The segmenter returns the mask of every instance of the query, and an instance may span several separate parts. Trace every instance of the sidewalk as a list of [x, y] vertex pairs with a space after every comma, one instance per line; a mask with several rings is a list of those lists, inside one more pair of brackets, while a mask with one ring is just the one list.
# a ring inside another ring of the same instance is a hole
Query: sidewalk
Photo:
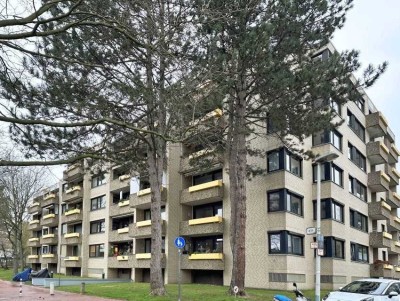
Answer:
[[90, 301], [121, 301], [121, 300], [96, 297], [65, 292], [55, 290], [54, 295], [50, 295], [50, 291], [49, 288], [35, 287], [30, 285], [22, 284], [22, 293], [20, 297], [20, 284], [16, 282], [12, 282], [0, 280], [0, 301], [12, 301], [16, 300], [21, 301], [34, 301], [39, 300], [44, 301], [48, 300], [49, 301]]

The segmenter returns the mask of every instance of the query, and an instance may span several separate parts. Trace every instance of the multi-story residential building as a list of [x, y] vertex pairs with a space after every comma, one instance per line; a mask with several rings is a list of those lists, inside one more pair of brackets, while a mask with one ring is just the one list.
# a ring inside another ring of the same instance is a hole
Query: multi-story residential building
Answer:
[[[382, 113], [378, 111], [368, 97], [360, 94], [359, 100], [340, 106], [330, 101], [337, 114], [337, 120], [345, 121], [335, 130], [322, 132], [305, 139], [303, 147], [317, 154], [336, 153], [339, 158], [321, 165], [321, 214], [325, 248], [321, 266], [321, 286], [326, 289], [337, 288], [352, 280], [366, 276], [400, 278], [400, 218], [396, 215], [400, 204], [400, 196], [396, 191], [400, 175], [396, 168], [400, 152], [395, 145], [395, 137]], [[36, 268], [47, 266], [64, 274], [112, 278], [129, 278], [135, 281], [149, 281], [151, 239], [150, 190], [146, 176], [133, 177], [121, 167], [86, 170], [83, 165], [74, 164], [64, 172], [64, 181], [59, 193], [55, 190], [36, 199], [30, 208], [32, 237], [29, 241], [32, 251], [28, 261]], [[303, 288], [313, 288], [315, 279], [315, 249], [310, 248], [316, 235], [306, 235], [306, 228], [315, 227], [316, 207], [316, 168], [312, 161], [304, 160], [289, 150], [273, 135], [251, 140], [255, 147], [265, 150], [266, 158], [249, 158], [250, 163], [264, 168], [267, 172], [252, 179], [247, 186], [246, 287], [289, 289], [294, 281], [302, 284]], [[230, 223], [229, 180], [223, 159], [211, 150], [205, 150], [192, 139], [186, 143], [169, 145], [162, 195], [163, 203], [163, 225], [164, 279], [166, 283], [177, 283], [178, 252], [173, 241], [178, 236], [184, 237], [187, 243], [181, 258], [182, 282], [210, 283], [229, 285], [232, 266], [232, 259], [229, 241]], [[221, 109], [207, 114], [206, 118], [223, 118]], [[206, 166], [196, 162], [198, 158], [209, 159]]]

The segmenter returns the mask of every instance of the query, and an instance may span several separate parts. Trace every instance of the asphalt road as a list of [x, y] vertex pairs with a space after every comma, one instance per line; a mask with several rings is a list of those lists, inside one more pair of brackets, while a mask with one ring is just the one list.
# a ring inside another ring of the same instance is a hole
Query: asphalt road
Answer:
[[12, 282], [0, 280], [0, 301], [10, 301], [14, 300], [23, 301], [35, 301], [39, 300], [44, 301], [85, 301], [121, 301], [121, 300], [96, 297], [72, 293], [58, 291], [56, 290], [54, 291], [54, 295], [50, 295], [50, 291], [49, 288], [35, 287], [30, 285], [22, 284], [22, 292], [20, 295], [20, 284], [16, 282]]

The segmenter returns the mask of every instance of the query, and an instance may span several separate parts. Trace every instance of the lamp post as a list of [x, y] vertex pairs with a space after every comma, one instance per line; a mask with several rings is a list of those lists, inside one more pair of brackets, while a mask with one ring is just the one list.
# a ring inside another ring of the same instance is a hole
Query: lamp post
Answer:
[[337, 158], [338, 154], [331, 152], [326, 154], [316, 157], [313, 162], [317, 164], [317, 195], [316, 218], [316, 229], [318, 249], [317, 248], [315, 271], [315, 301], [320, 301], [320, 284], [321, 274], [320, 276], [321, 270], [321, 255], [319, 255], [318, 251], [320, 248], [320, 244], [323, 244], [323, 238], [321, 235], [321, 164], [326, 162], [330, 162]]

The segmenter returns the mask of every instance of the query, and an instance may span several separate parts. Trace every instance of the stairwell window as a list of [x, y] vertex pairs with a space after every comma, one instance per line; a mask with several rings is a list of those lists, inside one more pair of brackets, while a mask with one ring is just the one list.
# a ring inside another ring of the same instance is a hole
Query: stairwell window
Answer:
[[304, 236], [294, 233], [287, 231], [281, 231], [277, 232], [268, 232], [269, 252], [271, 254], [285, 254], [304, 255], [304, 249], [303, 244]]
[[297, 176], [302, 177], [302, 158], [292, 153], [286, 148], [279, 148], [281, 149], [274, 150], [267, 153], [267, 168], [268, 172], [280, 170], [284, 170], [288, 171]]

